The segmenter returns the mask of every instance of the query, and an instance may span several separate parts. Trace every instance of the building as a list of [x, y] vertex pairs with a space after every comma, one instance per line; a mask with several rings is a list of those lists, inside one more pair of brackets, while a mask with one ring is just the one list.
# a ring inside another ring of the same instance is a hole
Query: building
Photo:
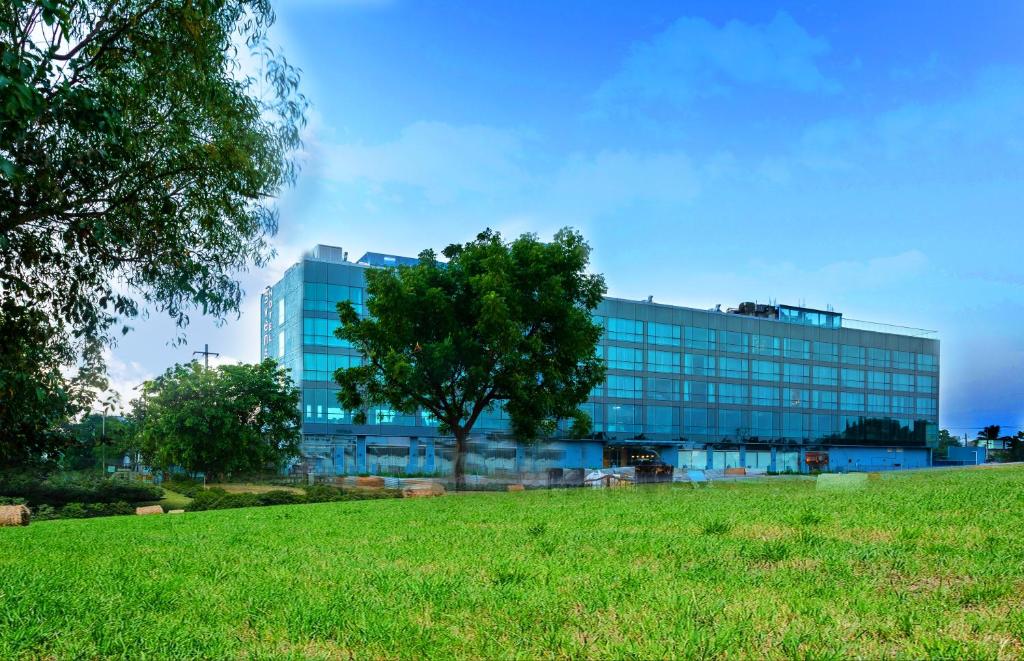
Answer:
[[[608, 363], [608, 378], [584, 406], [595, 422], [592, 439], [554, 438], [542, 443], [520, 444], [508, 435], [508, 421], [500, 409], [480, 418], [467, 462], [468, 470], [490, 473], [627, 465], [659, 460], [678, 467], [718, 469], [737, 467], [783, 472], [907, 469], [931, 465], [931, 451], [938, 438], [939, 342], [930, 331], [850, 321], [837, 312], [796, 306], [744, 303], [735, 309], [700, 310], [645, 301], [606, 298], [594, 315], [605, 331], [599, 350]], [[368, 424], [357, 426], [337, 402], [331, 375], [338, 368], [360, 363], [359, 354], [333, 335], [339, 323], [334, 302], [349, 299], [359, 310], [363, 304], [365, 270], [408, 263], [409, 258], [370, 253], [353, 263], [340, 248], [320, 245], [311, 250], [262, 296], [261, 355], [282, 361], [302, 388], [304, 466], [299, 469], [320, 473], [444, 473], [452, 469], [452, 442], [437, 435], [435, 420], [428, 414], [406, 415], [382, 408], [369, 411]]]

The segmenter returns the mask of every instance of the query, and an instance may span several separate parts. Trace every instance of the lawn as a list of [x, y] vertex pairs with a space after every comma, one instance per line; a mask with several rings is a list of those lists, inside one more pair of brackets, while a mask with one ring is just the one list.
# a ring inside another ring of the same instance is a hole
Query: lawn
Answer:
[[540, 657], [793, 656], [1021, 657], [1024, 651], [1024, 468], [980, 468], [884, 476], [860, 491], [818, 491], [810, 480], [774, 479], [753, 483], [719, 483], [707, 488], [672, 487], [481, 494], [458, 498], [383, 500], [193, 513], [175, 516], [52, 521], [0, 532], [0, 658], [23, 657], [390, 657]]

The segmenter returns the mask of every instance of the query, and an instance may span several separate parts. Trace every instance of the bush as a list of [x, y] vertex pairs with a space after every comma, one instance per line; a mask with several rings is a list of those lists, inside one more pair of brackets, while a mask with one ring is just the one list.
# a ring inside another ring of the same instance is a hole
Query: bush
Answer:
[[86, 518], [88, 514], [83, 504], [75, 502], [76, 503], [69, 503], [60, 509], [57, 518]]
[[179, 475], [175, 475], [168, 478], [164, 481], [164, 486], [168, 489], [190, 498], [195, 498], [197, 494], [204, 490], [203, 482]]
[[25, 477], [5, 475], [0, 479], [0, 497], [24, 499], [29, 506], [49, 505], [53, 507], [60, 507], [74, 503], [82, 505], [92, 503], [145, 502], [160, 500], [163, 496], [163, 491], [158, 487], [147, 484], [114, 481], [93, 475], [77, 473], [59, 473], [43, 481], [31, 476]]
[[342, 500], [345, 492], [338, 488], [327, 485], [314, 485], [305, 487], [306, 501], [310, 503], [329, 502]]
[[264, 506], [273, 505], [298, 504], [307, 502], [306, 498], [303, 494], [282, 490], [272, 490], [258, 495], [259, 503]]
[[190, 511], [200, 511], [259, 506], [261, 504], [257, 495], [249, 493], [231, 494], [218, 487], [214, 487], [198, 492], [186, 509]]

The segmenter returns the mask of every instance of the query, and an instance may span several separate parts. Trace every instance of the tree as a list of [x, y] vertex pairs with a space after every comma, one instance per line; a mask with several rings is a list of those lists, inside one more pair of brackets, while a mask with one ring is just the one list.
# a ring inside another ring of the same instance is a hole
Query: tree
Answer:
[[147, 462], [155, 468], [166, 469], [179, 466], [192, 473], [200, 472], [222, 480], [226, 475], [280, 469], [288, 459], [298, 456], [300, 435], [299, 393], [285, 369], [269, 359], [259, 364], [228, 365], [207, 369], [195, 362], [185, 365], [176, 365], [156, 379], [143, 384], [142, 396], [133, 403], [133, 416], [138, 426], [138, 444]]
[[993, 446], [993, 441], [997, 441], [1000, 439], [1001, 425], [988, 425], [978, 432], [974, 445], [983, 446], [991, 449]]
[[441, 265], [432, 250], [422, 252], [416, 265], [367, 271], [366, 317], [361, 319], [349, 301], [337, 304], [342, 326], [335, 333], [363, 353], [365, 363], [335, 372], [341, 406], [353, 411], [356, 424], [365, 424], [367, 407], [383, 405], [404, 413], [427, 411], [438, 420], [440, 433], [454, 435], [456, 488], [464, 487], [466, 443], [481, 413], [502, 405], [510, 417], [513, 432], [520, 440], [532, 440], [555, 431], [558, 420], [572, 420], [571, 432], [578, 437], [590, 432], [590, 418], [579, 408], [594, 387], [604, 380], [605, 366], [595, 353], [601, 330], [590, 317], [606, 290], [603, 276], [586, 273], [591, 249], [579, 233], [564, 228], [547, 244], [528, 234], [506, 244], [498, 233], [487, 229], [470, 243], [449, 245], [443, 252], [448, 261]]
[[91, 469], [101, 465], [104, 458], [108, 461], [118, 460], [126, 454], [132, 454], [135, 449], [135, 426], [132, 420], [118, 416], [104, 416], [99, 413], [91, 413], [78, 422], [68, 426], [74, 441], [63, 451], [59, 463], [63, 470], [76, 470]]
[[940, 429], [938, 437], [938, 442], [935, 451], [942, 454], [947, 455], [949, 448], [959, 446], [959, 440], [947, 429]]
[[[0, 408], [30, 415], [36, 391], [52, 402], [55, 415], [65, 404], [73, 413], [85, 409], [76, 392], [103, 373], [102, 352], [120, 330], [127, 333], [131, 318], [150, 310], [169, 314], [183, 330], [193, 309], [222, 319], [237, 311], [242, 293], [234, 274], [252, 264], [263, 265], [272, 254], [268, 239], [278, 226], [272, 199], [295, 178], [295, 152], [308, 103], [298, 91], [298, 72], [268, 46], [267, 31], [274, 19], [269, 0], [7, 0], [0, 9], [0, 302], [4, 309], [0, 334], [10, 336], [26, 325], [36, 326], [33, 347], [21, 347], [49, 366], [80, 367], [61, 378], [32, 371], [19, 373], [27, 387], [6, 394]], [[19, 425], [38, 429], [33, 439], [3, 436], [2, 444], [22, 443], [22, 450], [8, 448], [3, 455], [54, 449], [54, 427], [23, 420]], [[242, 71], [240, 51], [248, 51], [262, 66], [256, 75]], [[35, 310], [44, 314], [45, 324], [32, 317]]]

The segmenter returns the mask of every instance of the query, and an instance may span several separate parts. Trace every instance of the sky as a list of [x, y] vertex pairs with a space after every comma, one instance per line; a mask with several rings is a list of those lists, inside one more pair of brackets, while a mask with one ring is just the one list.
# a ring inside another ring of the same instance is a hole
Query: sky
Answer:
[[1012, 432], [1024, 425], [1024, 45], [1024, 3], [1014, 0], [978, 3], [890, 2], [683, 2], [323, 0], [278, 0], [273, 39], [303, 72], [303, 90], [312, 102], [298, 183], [278, 201], [281, 218], [272, 265], [239, 275], [247, 292], [240, 315], [220, 325], [194, 314], [186, 347], [168, 345], [176, 335], [169, 321], [156, 315], [140, 322], [110, 353], [112, 381], [127, 400], [133, 387], [208, 344], [225, 362], [259, 358], [259, 292], [316, 242], [342, 246], [354, 259], [366, 251], [409, 255], [467, 240], [487, 226], [511, 237], [528, 231], [547, 237], [564, 225], [581, 229], [593, 247], [593, 268], [606, 276], [610, 295], [698, 307], [731, 306], [748, 299], [833, 307], [846, 317], [936, 330], [941, 340], [940, 425], [962, 436], [994, 423]]

